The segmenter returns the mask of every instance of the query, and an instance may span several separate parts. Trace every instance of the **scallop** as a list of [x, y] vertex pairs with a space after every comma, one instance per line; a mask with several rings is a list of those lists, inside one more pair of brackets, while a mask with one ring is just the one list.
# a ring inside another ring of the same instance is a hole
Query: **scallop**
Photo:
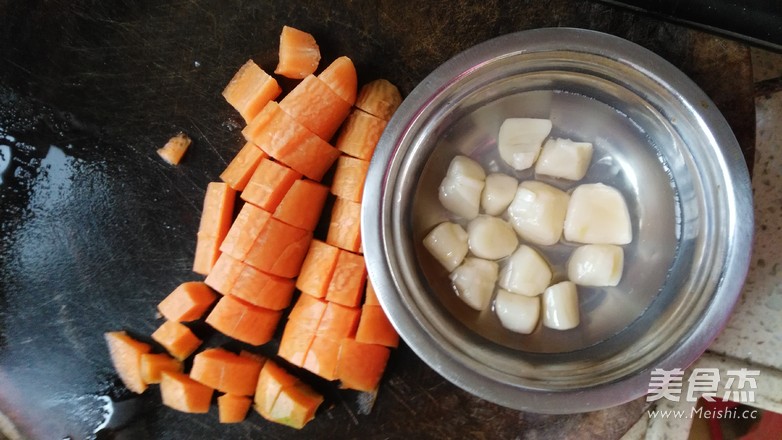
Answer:
[[513, 293], [531, 296], [540, 295], [550, 284], [552, 277], [552, 273], [548, 264], [538, 252], [529, 246], [525, 245], [521, 245], [508, 259], [500, 274], [498, 283], [500, 287]]
[[512, 253], [518, 245], [518, 238], [512, 227], [505, 221], [496, 217], [481, 215], [472, 220], [469, 224], [467, 229], [468, 237], [468, 245], [469, 249], [475, 256], [486, 259], [495, 260], [506, 257]]
[[610, 244], [621, 245], [630, 243], [632, 239], [632, 227], [628, 208], [623, 196], [616, 188], [600, 183], [580, 184], [571, 195], [567, 210], [564, 227], [564, 238], [569, 241], [588, 244]]
[[529, 334], [533, 332], [537, 326], [539, 320], [541, 305], [539, 296], [531, 297], [513, 293], [503, 289], [498, 289], [494, 304], [495, 311], [503, 327], [514, 332], [524, 334]]
[[578, 326], [580, 321], [578, 295], [576, 285], [570, 281], [564, 281], [547, 288], [543, 294], [543, 325], [549, 328], [560, 330], [566, 330], [574, 328]]
[[483, 190], [486, 176], [485, 172], [479, 163], [463, 155], [457, 155], [450, 163], [446, 174], [439, 188], [439, 199], [443, 207], [455, 214], [466, 219], [471, 219], [477, 216], [480, 208], [481, 194]]
[[523, 170], [532, 167], [540, 152], [542, 144], [552, 130], [552, 122], [547, 119], [523, 118], [509, 118], [504, 120], [500, 127], [498, 137], [498, 148], [501, 158], [515, 170]]
[[468, 233], [458, 224], [450, 222], [443, 222], [438, 225], [429, 232], [423, 241], [425, 248], [436, 258], [438, 262], [450, 272], [461, 264], [468, 252]]
[[603, 287], [608, 286], [617, 286], [622, 277], [624, 256], [622, 248], [615, 245], [589, 244], [578, 247], [574, 250], [568, 262], [568, 278], [578, 285]]
[[482, 310], [486, 309], [490, 302], [495, 286], [499, 269], [497, 262], [474, 257], [467, 257], [461, 265], [451, 272], [450, 277], [458, 297], [462, 299], [468, 306], [476, 310]]
[[535, 173], [576, 181], [580, 180], [585, 176], [590, 163], [593, 151], [593, 147], [591, 143], [585, 142], [576, 142], [569, 139], [562, 138], [548, 139], [543, 146], [535, 166]]
[[520, 184], [513, 200], [508, 208], [510, 223], [521, 238], [535, 244], [544, 245], [551, 245], [558, 242], [562, 234], [570, 196], [565, 192], [545, 183], [536, 181], [525, 181]]
[[504, 212], [514, 197], [519, 183], [516, 178], [502, 173], [492, 173], [487, 176], [481, 198], [481, 206], [484, 212], [489, 215], [498, 216]]

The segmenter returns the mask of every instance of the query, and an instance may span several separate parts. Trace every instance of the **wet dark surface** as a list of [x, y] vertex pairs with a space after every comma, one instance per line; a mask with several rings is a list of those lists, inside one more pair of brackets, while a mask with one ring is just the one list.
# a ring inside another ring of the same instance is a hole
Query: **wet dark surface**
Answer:
[[[180, 282], [199, 278], [190, 271], [203, 194], [241, 146], [241, 119], [220, 97], [221, 90], [241, 64], [251, 57], [269, 72], [276, 66], [278, 34], [284, 23], [312, 32], [321, 46], [324, 61], [346, 54], [356, 62], [361, 83], [381, 76], [393, 81], [405, 94], [439, 64], [469, 46], [503, 33], [545, 26], [576, 26], [606, 31], [632, 40], [662, 55], [687, 73], [709, 94], [728, 119], [749, 159], [754, 145], [754, 108], [747, 46], [596, 3], [567, 1], [540, 2], [458, 1], [408, 2], [194, 0], [186, 2], [63, 0], [0, 1], [0, 411], [13, 421], [23, 437], [36, 438], [405, 438], [618, 438], [643, 414], [644, 399], [606, 410], [572, 416], [545, 416], [508, 410], [473, 397], [442, 379], [403, 345], [394, 352], [373, 410], [367, 415], [364, 395], [339, 391], [328, 383], [313, 382], [328, 398], [316, 419], [300, 432], [268, 423], [252, 411], [246, 423], [220, 427], [214, 407], [209, 415], [183, 415], [162, 406], [155, 386], [139, 398], [130, 396], [112, 371], [102, 333], [122, 329], [145, 339], [160, 325], [154, 306]], [[162, 163], [154, 151], [179, 130], [188, 133], [195, 141], [179, 167]], [[225, 342], [205, 328], [195, 328], [210, 346]], [[256, 351], [274, 354], [274, 342]]]

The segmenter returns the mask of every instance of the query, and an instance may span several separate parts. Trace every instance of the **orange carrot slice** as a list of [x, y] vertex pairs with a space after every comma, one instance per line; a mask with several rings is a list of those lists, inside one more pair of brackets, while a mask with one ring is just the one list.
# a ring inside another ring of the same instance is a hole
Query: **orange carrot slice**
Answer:
[[370, 160], [388, 121], [386, 121], [363, 111], [356, 109], [349, 115], [342, 128], [335, 144], [336, 148], [344, 153], [357, 158], [365, 160]]
[[273, 217], [278, 219], [290, 225], [310, 232], [314, 231], [317, 225], [328, 195], [329, 191], [328, 187], [308, 179], [294, 181], [290, 188], [274, 211]]
[[340, 252], [339, 248], [332, 246], [320, 240], [312, 240], [307, 254], [304, 261], [299, 275], [296, 281], [296, 287], [303, 292], [318, 298], [322, 298], [326, 296], [328, 286], [331, 279], [337, 262], [337, 258]]
[[183, 366], [181, 362], [164, 353], [145, 353], [141, 355], [140, 364], [142, 378], [146, 384], [155, 384], [160, 383], [162, 372], [166, 371], [181, 372], [183, 371]]
[[313, 36], [308, 33], [289, 26], [284, 26], [280, 35], [279, 54], [279, 61], [274, 73], [293, 79], [301, 79], [314, 72], [317, 68], [321, 58], [319, 48]]
[[354, 336], [360, 315], [360, 309], [342, 306], [333, 302], [329, 302], [322, 319], [317, 328], [315, 337], [306, 355], [302, 367], [328, 380], [336, 379], [336, 371], [341, 339]]
[[298, 366], [302, 365], [315, 337], [316, 332], [321, 320], [325, 313], [328, 303], [324, 301], [305, 294], [300, 296], [294, 307], [290, 313], [279, 345], [278, 355], [292, 364]]
[[286, 308], [290, 305], [295, 288], [295, 284], [294, 280], [265, 273], [245, 264], [241, 263], [243, 267], [233, 286], [230, 290], [231, 294], [253, 305], [272, 310], [281, 310]]
[[355, 107], [363, 111], [383, 120], [388, 121], [402, 102], [402, 97], [397, 87], [385, 79], [378, 79], [365, 84], [360, 90], [356, 100]]
[[161, 377], [160, 390], [163, 404], [181, 412], [190, 413], [208, 413], [213, 392], [212, 389], [192, 379], [185, 374], [169, 371], [163, 371]]
[[247, 254], [244, 262], [260, 270], [270, 274], [288, 278], [292, 278], [298, 275], [304, 258], [307, 252], [312, 236], [311, 232], [294, 227], [274, 218], [270, 218], [266, 226], [252, 245]]
[[210, 182], [207, 186], [199, 228], [197, 235], [197, 241], [193, 266], [193, 271], [203, 275], [208, 275], [220, 254], [219, 248], [230, 227], [234, 209], [235, 191], [225, 183], [219, 182]]
[[335, 267], [334, 272], [327, 288], [326, 299], [330, 301], [350, 307], [355, 307], [360, 304], [364, 291], [367, 274], [364, 258], [360, 255], [345, 251], [340, 251]]
[[351, 59], [346, 56], [342, 56], [335, 60], [317, 76], [333, 90], [333, 91], [345, 101], [352, 105], [356, 102], [357, 88], [357, 75], [355, 67]]
[[364, 304], [367, 305], [380, 305], [376, 292], [373, 286], [369, 277], [367, 277], [366, 286], [366, 292]]
[[214, 267], [205, 280], [205, 284], [217, 291], [223, 294], [229, 294], [231, 291], [244, 266], [241, 261], [232, 257], [226, 253], [222, 253], [218, 259]]
[[361, 205], [362, 204], [341, 198], [337, 198], [333, 206], [327, 234], [326, 242], [334, 246], [353, 252], [360, 252], [361, 248], [361, 234], [360, 227]]
[[270, 101], [275, 99], [282, 91], [276, 80], [264, 71], [256, 64], [252, 60], [248, 60], [237, 72], [225, 88], [222, 93], [227, 102], [239, 112], [246, 122], [251, 121], [263, 107]]
[[281, 312], [254, 306], [231, 295], [224, 295], [206, 318], [206, 323], [225, 335], [237, 340], [256, 346], [261, 345], [271, 340], [281, 316]]
[[236, 354], [221, 348], [209, 348], [197, 354], [194, 358], [192, 368], [190, 372], [190, 377], [197, 381], [222, 392], [242, 396], [248, 396], [254, 393], [259, 375], [265, 359], [257, 359], [249, 356]]
[[168, 163], [172, 165], [178, 165], [191, 143], [191, 139], [184, 133], [179, 133], [168, 140], [164, 146], [157, 150], [158, 155]]
[[242, 422], [246, 417], [252, 402], [250, 398], [246, 396], [239, 396], [231, 394], [223, 394], [217, 398], [218, 408], [219, 422], [225, 424]]
[[243, 191], [262, 158], [269, 157], [258, 146], [251, 142], [247, 141], [220, 176], [221, 180], [227, 183], [232, 188], [237, 191]]
[[399, 337], [382, 308], [378, 305], [371, 305], [365, 304], [362, 308], [361, 316], [355, 338], [357, 342], [383, 345], [389, 347], [397, 347], [399, 342]]
[[369, 167], [369, 161], [355, 158], [345, 155], [338, 158], [330, 191], [333, 195], [355, 202], [361, 202], [363, 195], [364, 186]]
[[312, 180], [320, 181], [336, 160], [340, 155], [340, 151], [314, 135], [306, 140], [308, 141], [300, 144], [298, 148], [286, 150], [279, 154], [278, 160], [296, 170]]
[[276, 400], [267, 419], [296, 429], [301, 429], [310, 421], [314, 418], [317, 409], [323, 401], [323, 397], [308, 386], [302, 382], [297, 382], [292, 386], [283, 388]]
[[144, 381], [141, 372], [141, 355], [151, 351], [151, 345], [139, 341], [133, 338], [123, 331], [113, 331], [104, 333], [104, 338], [108, 346], [109, 352], [113, 365], [121, 380], [130, 391], [137, 393], [143, 393], [147, 387], [147, 382]]
[[322, 139], [327, 141], [332, 138], [352, 108], [351, 104], [338, 95], [322, 80], [312, 75], [308, 75], [304, 80], [291, 90], [279, 103], [280, 107], [302, 125]]
[[167, 320], [151, 335], [152, 339], [159, 343], [176, 359], [182, 361], [188, 357], [201, 345], [202, 341], [186, 326], [178, 322]]
[[299, 380], [297, 377], [289, 373], [282, 367], [273, 361], [269, 360], [264, 365], [259, 376], [254, 398], [255, 409], [265, 418], [270, 417], [272, 408], [283, 389], [295, 385]]
[[216, 301], [217, 297], [212, 291], [204, 282], [194, 281], [182, 283], [163, 300], [158, 305], [158, 309], [162, 316], [171, 321], [183, 322], [195, 320], [201, 318], [207, 309]]
[[262, 159], [259, 163], [253, 175], [241, 195], [242, 199], [259, 207], [269, 212], [273, 212], [294, 183], [301, 178], [301, 174], [280, 163], [267, 159]]
[[243, 206], [220, 247], [221, 251], [237, 259], [242, 260], [246, 258], [252, 247], [254, 242], [265, 228], [271, 217], [271, 213], [248, 203]]
[[342, 387], [362, 391], [370, 392], [377, 389], [390, 355], [390, 349], [382, 345], [361, 343], [349, 338], [342, 340], [339, 352], [339, 357], [337, 365], [337, 375]]

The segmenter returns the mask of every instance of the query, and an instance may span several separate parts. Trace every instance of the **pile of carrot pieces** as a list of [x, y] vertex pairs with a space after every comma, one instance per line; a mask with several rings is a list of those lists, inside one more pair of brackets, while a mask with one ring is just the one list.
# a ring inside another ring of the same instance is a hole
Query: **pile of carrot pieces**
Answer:
[[[378, 302], [368, 278], [361, 247], [360, 212], [364, 183], [372, 154], [386, 124], [402, 99], [397, 87], [383, 79], [367, 83], [359, 90], [355, 67], [348, 57], [339, 57], [316, 76], [321, 54], [311, 34], [285, 26], [280, 37], [279, 64], [273, 73], [302, 81], [277, 102], [283, 92], [276, 79], [250, 60], [239, 69], [222, 94], [247, 123], [242, 132], [246, 142], [215, 183], [207, 185], [192, 271], [205, 276], [205, 280], [183, 282], [156, 307], [164, 322], [150, 337], [166, 351], [153, 353], [153, 346], [118, 330], [104, 334], [116, 372], [129, 390], [142, 394], [150, 384], [159, 384], [163, 404], [187, 413], [206, 413], [216, 399], [220, 423], [243, 422], [251, 406], [265, 419], [301, 429], [313, 417], [324, 398], [298, 376], [300, 367], [349, 389], [376, 393], [392, 348], [400, 341]], [[267, 357], [246, 350], [236, 353], [222, 347], [204, 347], [189, 325], [200, 320], [232, 339], [256, 348], [272, 340], [288, 309], [277, 356]], [[316, 226], [328, 223], [324, 238], [315, 236]], [[188, 373], [183, 366], [193, 359]], [[330, 186], [322, 180], [330, 176]]]

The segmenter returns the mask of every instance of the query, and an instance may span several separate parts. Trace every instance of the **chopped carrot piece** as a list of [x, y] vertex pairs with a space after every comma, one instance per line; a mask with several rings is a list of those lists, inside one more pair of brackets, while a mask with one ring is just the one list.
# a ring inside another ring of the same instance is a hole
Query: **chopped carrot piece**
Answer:
[[302, 125], [322, 139], [327, 141], [332, 138], [352, 109], [351, 104], [340, 97], [324, 82], [316, 76], [309, 75], [295, 87], [280, 101], [279, 106]]
[[340, 155], [339, 150], [317, 137], [313, 136], [303, 143], [299, 145], [299, 148], [286, 150], [279, 154], [278, 159], [295, 170], [300, 172], [307, 177], [316, 181], [320, 181], [336, 160]]
[[219, 182], [210, 182], [207, 186], [199, 228], [197, 235], [197, 242], [193, 267], [193, 271], [206, 276], [214, 265], [220, 254], [219, 248], [230, 228], [233, 215], [235, 196], [235, 191], [225, 183]]
[[313, 419], [317, 409], [323, 401], [323, 397], [308, 386], [302, 382], [298, 382], [293, 385], [282, 389], [276, 400], [268, 418], [268, 420], [298, 429], [303, 428], [309, 421]]
[[338, 158], [331, 187], [331, 193], [339, 197], [355, 202], [361, 202], [363, 195], [364, 186], [369, 167], [369, 161], [355, 158], [345, 155]]
[[202, 317], [205, 312], [214, 302], [217, 298], [210, 288], [203, 282], [196, 281], [182, 283], [163, 300], [158, 305], [158, 309], [163, 317], [171, 321], [183, 322], [196, 320]]
[[328, 380], [336, 379], [336, 370], [341, 340], [346, 337], [351, 337], [355, 334], [361, 310], [357, 308], [347, 307], [331, 302], [329, 302], [322, 319], [317, 328], [314, 340], [306, 354], [302, 367]]
[[297, 377], [289, 373], [282, 367], [273, 361], [269, 360], [264, 365], [260, 373], [254, 397], [255, 409], [265, 418], [269, 417], [275, 402], [283, 389], [292, 386], [300, 380]]
[[182, 361], [188, 357], [201, 345], [202, 341], [186, 326], [178, 322], [167, 320], [151, 335], [152, 339], [159, 343], [176, 359]]
[[308, 33], [289, 26], [283, 26], [280, 38], [278, 64], [274, 73], [293, 79], [301, 79], [312, 73], [317, 69], [321, 57], [319, 48], [313, 36]]
[[361, 309], [342, 305], [332, 302], [327, 302], [327, 307], [317, 327], [316, 335], [326, 337], [340, 341], [344, 338], [349, 337], [353, 337], [356, 333], [361, 314]]
[[248, 140], [219, 177], [236, 191], [243, 191], [258, 165], [263, 158], [268, 157], [258, 146]]
[[208, 413], [214, 390], [192, 379], [187, 374], [169, 371], [163, 371], [161, 377], [160, 390], [163, 404], [181, 412], [190, 413]]
[[352, 105], [356, 103], [357, 87], [357, 75], [355, 67], [351, 59], [346, 56], [342, 56], [335, 60], [318, 75], [318, 78], [328, 85], [334, 92], [344, 100]]
[[166, 144], [157, 150], [158, 155], [168, 163], [172, 165], [178, 165], [191, 143], [191, 139], [184, 133], [179, 133], [168, 140]]
[[167, 354], [163, 353], [145, 353], [141, 355], [141, 374], [145, 383], [150, 384], [156, 384], [161, 382], [161, 375], [163, 371], [183, 372], [183, 367], [182, 362], [171, 357]]
[[241, 422], [245, 419], [253, 400], [246, 396], [239, 396], [231, 394], [223, 394], [217, 398], [218, 405], [219, 423], [237, 423]]
[[225, 88], [222, 93], [227, 102], [239, 112], [246, 122], [252, 120], [257, 114], [269, 101], [273, 100], [279, 96], [282, 91], [276, 80], [264, 71], [255, 63], [249, 59], [237, 72]]
[[225, 335], [240, 341], [256, 346], [261, 345], [271, 340], [281, 316], [281, 311], [275, 311], [252, 305], [231, 295], [224, 295], [206, 318], [206, 323]]
[[291, 226], [274, 218], [270, 218], [266, 226], [252, 245], [248, 252], [244, 262], [267, 273], [283, 277], [292, 278], [298, 275], [301, 265], [309, 247], [312, 236], [311, 232]]
[[322, 298], [326, 296], [328, 286], [334, 271], [340, 250], [338, 248], [319, 240], [312, 240], [307, 254], [304, 261], [299, 275], [296, 281], [296, 287], [303, 292], [318, 298]]
[[390, 348], [381, 345], [361, 343], [349, 338], [342, 339], [337, 367], [337, 375], [342, 387], [362, 391], [372, 391], [377, 389], [390, 355]]
[[302, 366], [306, 355], [310, 348], [314, 339], [317, 329], [325, 313], [328, 302], [316, 298], [305, 294], [300, 296], [294, 307], [291, 311], [281, 339], [279, 348], [278, 355], [292, 364], [298, 366]]
[[219, 250], [239, 260], [244, 260], [247, 256], [251, 249], [253, 244], [265, 228], [271, 217], [270, 213], [247, 202], [242, 208], [221, 245]]
[[336, 148], [344, 153], [357, 158], [370, 161], [379, 140], [387, 124], [386, 121], [356, 108], [348, 117], [343, 126], [335, 144]]
[[121, 380], [130, 391], [137, 393], [143, 393], [147, 387], [147, 383], [143, 379], [141, 371], [141, 355], [151, 351], [151, 345], [139, 341], [133, 338], [123, 331], [113, 331], [104, 333], [104, 338], [108, 346], [109, 352], [113, 365]]
[[272, 216], [292, 226], [312, 232], [316, 228], [322, 211], [329, 193], [328, 187], [314, 181], [305, 179], [295, 181], [276, 208]]
[[371, 305], [365, 304], [362, 308], [361, 316], [355, 338], [357, 342], [383, 345], [389, 347], [397, 347], [399, 342], [399, 338], [398, 334], [390, 322], [382, 307], [378, 305]]
[[366, 291], [364, 305], [380, 305], [376, 292], [373, 286], [369, 277], [367, 277], [366, 286]]
[[353, 252], [361, 252], [361, 234], [360, 227], [361, 205], [362, 204], [338, 197], [333, 205], [327, 235], [326, 242], [334, 246]]
[[212, 270], [206, 278], [205, 283], [213, 289], [223, 294], [229, 294], [231, 291], [244, 266], [241, 261], [232, 257], [226, 253], [222, 253], [216, 263]]
[[350, 307], [356, 307], [360, 304], [364, 291], [367, 274], [365, 263], [363, 256], [342, 250], [339, 254], [332, 278], [327, 289], [326, 298], [327, 300]]
[[199, 353], [194, 357], [193, 364], [190, 374], [191, 378], [210, 387], [225, 393], [243, 396], [248, 396], [254, 393], [259, 375], [265, 359], [258, 359], [244, 355], [236, 354], [221, 348], [209, 348]]
[[385, 79], [378, 79], [365, 84], [360, 90], [354, 106], [359, 109], [383, 120], [388, 121], [402, 102], [402, 97], [397, 87]]
[[253, 175], [241, 195], [242, 199], [259, 207], [269, 212], [273, 212], [294, 183], [301, 178], [301, 174], [280, 163], [267, 159], [262, 159], [259, 163]]
[[231, 294], [253, 305], [266, 308], [272, 310], [281, 310], [287, 308], [290, 304], [295, 288], [295, 284], [294, 280], [265, 273], [241, 262], [243, 268], [230, 291]]

